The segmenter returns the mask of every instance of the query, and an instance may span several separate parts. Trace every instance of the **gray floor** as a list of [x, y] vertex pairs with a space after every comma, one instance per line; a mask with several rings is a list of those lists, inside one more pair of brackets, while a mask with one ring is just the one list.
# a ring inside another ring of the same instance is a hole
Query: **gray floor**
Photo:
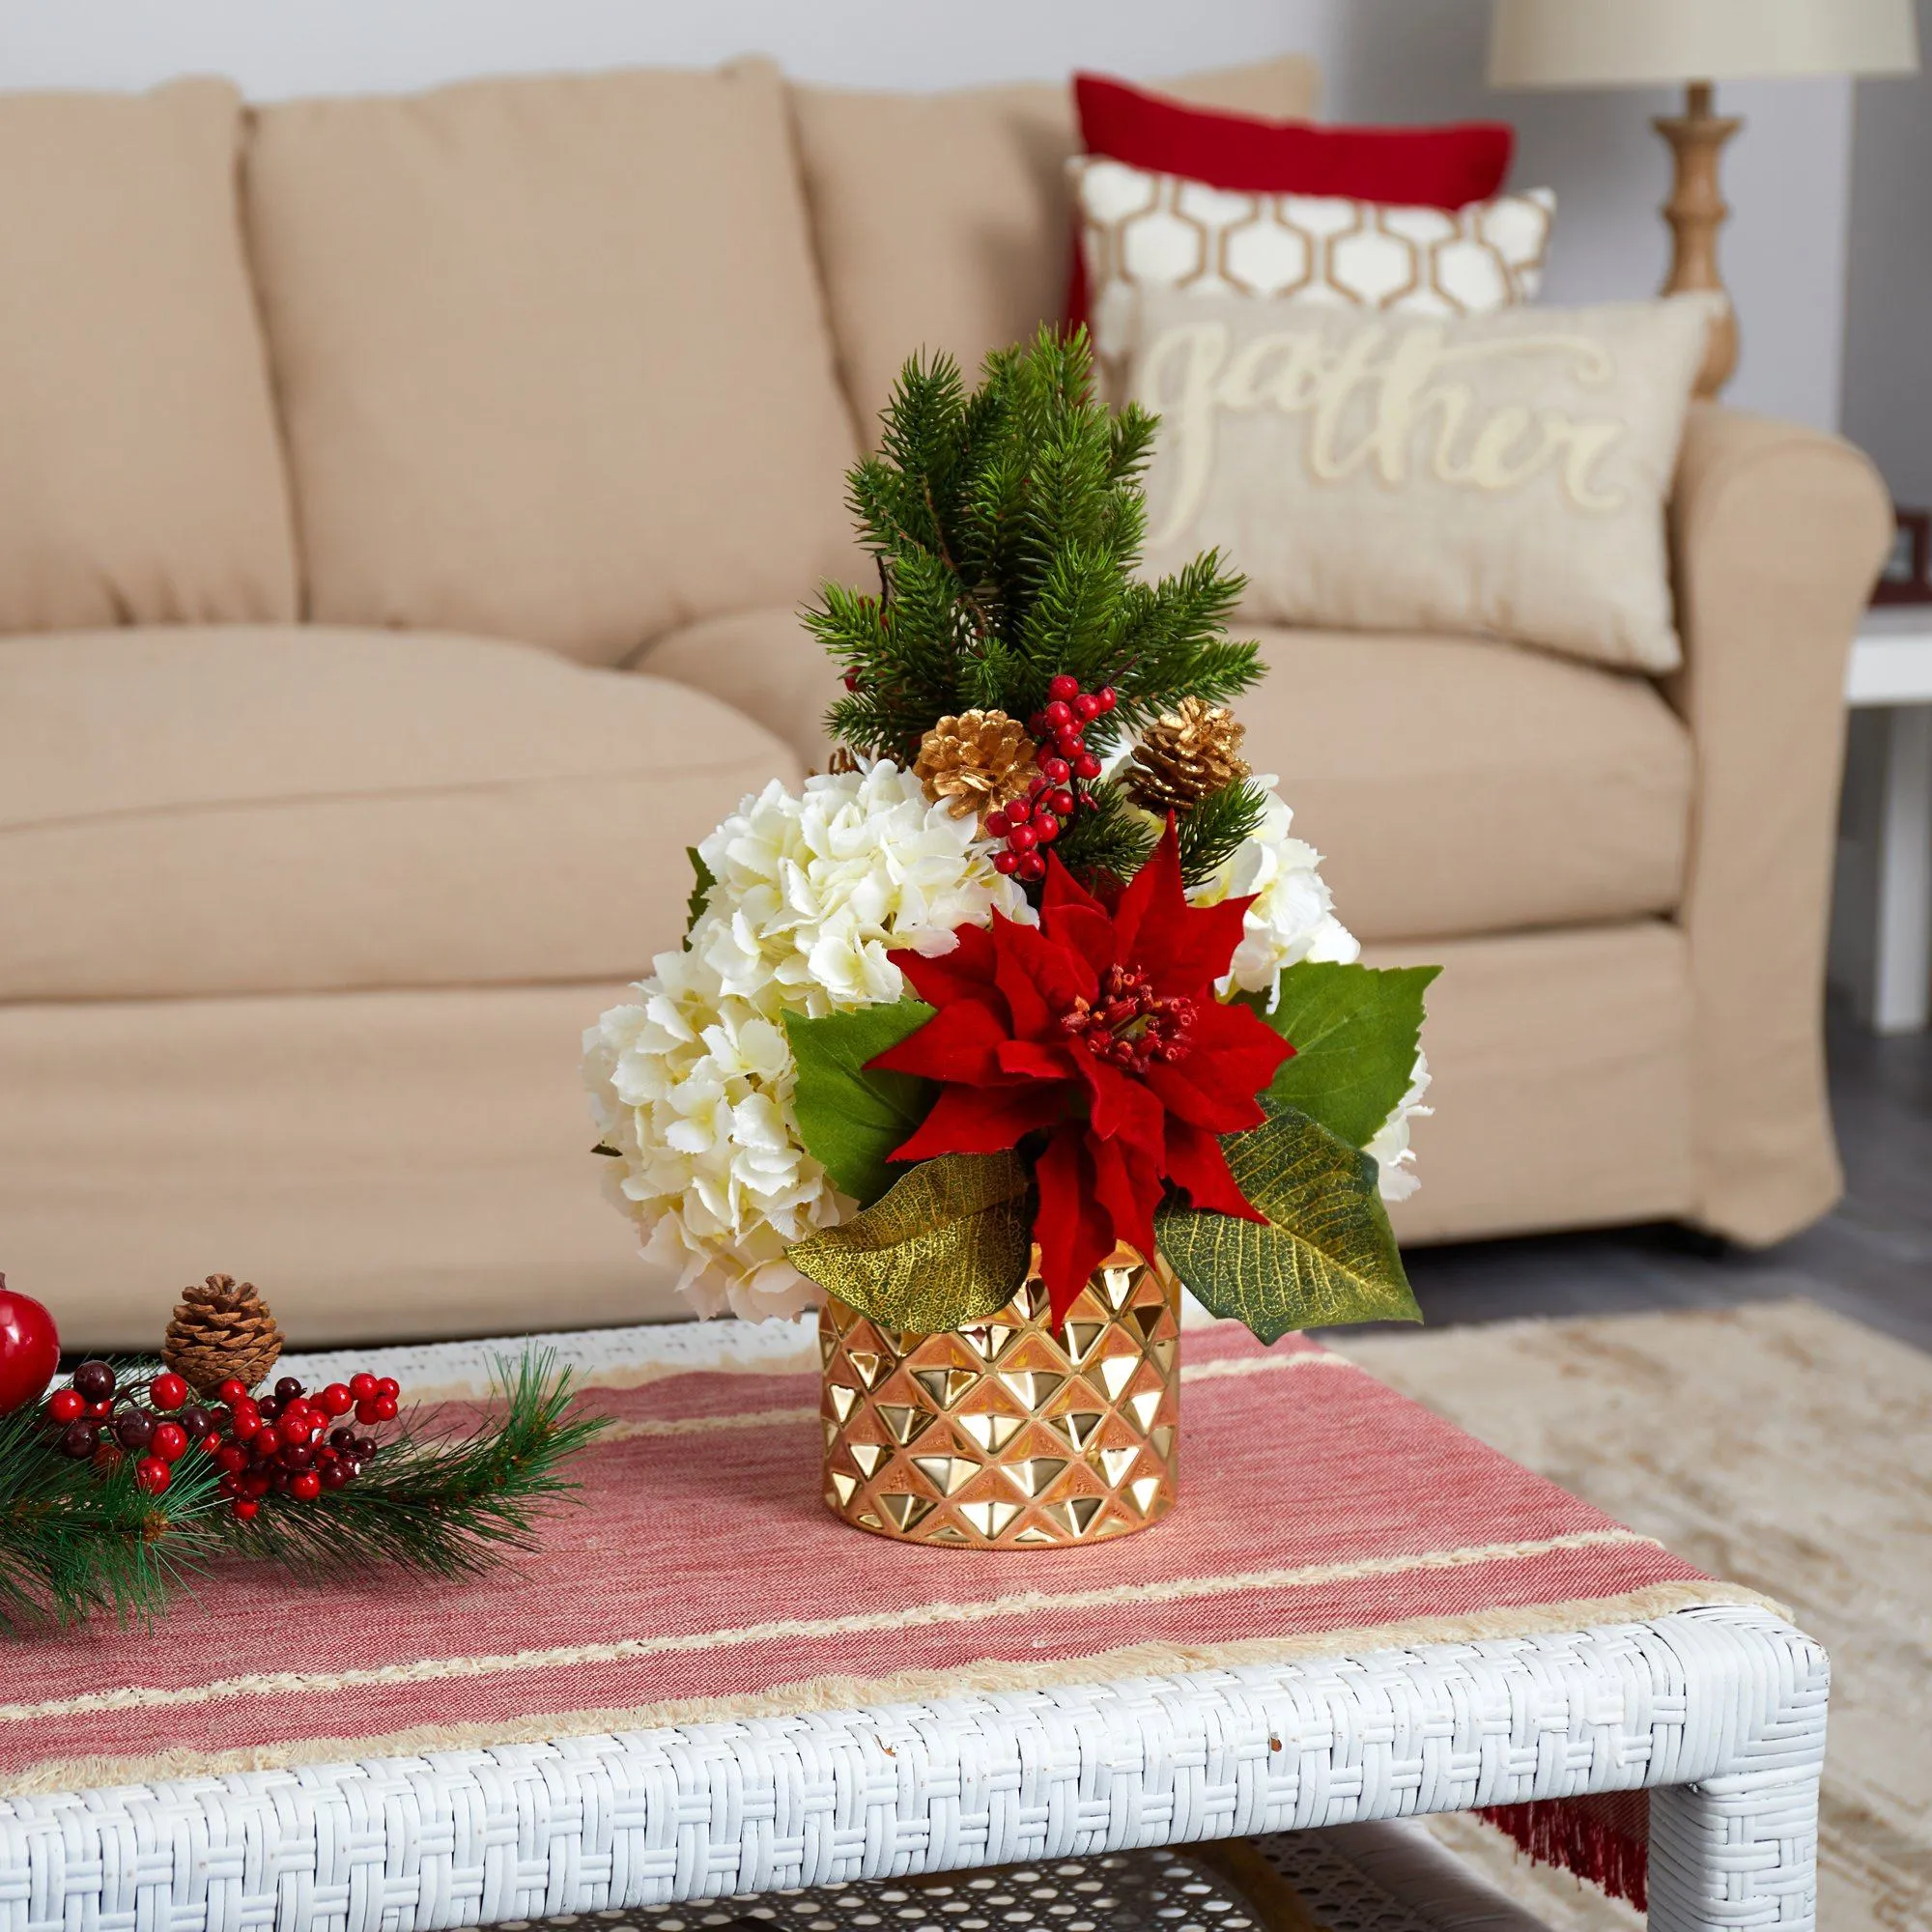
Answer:
[[1833, 1102], [1848, 1181], [1847, 1197], [1826, 1221], [1773, 1251], [1716, 1250], [1680, 1231], [1662, 1228], [1479, 1243], [1411, 1251], [1406, 1258], [1417, 1296], [1431, 1324], [1717, 1305], [1797, 1295], [1805, 1297], [1922, 1348], [1932, 1350], [1932, 1034], [1879, 1040], [1834, 1012], [1830, 1037]]

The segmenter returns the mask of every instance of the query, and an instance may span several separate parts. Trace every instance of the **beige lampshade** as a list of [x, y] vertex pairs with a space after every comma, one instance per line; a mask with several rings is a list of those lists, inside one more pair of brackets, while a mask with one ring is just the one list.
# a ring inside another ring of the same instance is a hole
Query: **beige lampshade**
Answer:
[[1495, 0], [1490, 43], [1489, 81], [1495, 87], [1611, 86], [1816, 74], [1877, 74], [1914, 71], [1918, 63], [1912, 0]]

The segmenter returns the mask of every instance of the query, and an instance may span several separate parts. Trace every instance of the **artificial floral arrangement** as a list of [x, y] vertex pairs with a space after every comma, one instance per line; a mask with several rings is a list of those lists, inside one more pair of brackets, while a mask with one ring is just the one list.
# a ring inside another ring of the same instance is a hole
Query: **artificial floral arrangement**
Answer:
[[613, 1196], [701, 1312], [790, 1317], [820, 1303], [869, 1324], [854, 1359], [900, 1361], [908, 1336], [981, 1333], [1038, 1291], [1053, 1334], [1111, 1258], [1128, 1249], [1265, 1340], [1316, 1323], [1417, 1316], [1382, 1204], [1412, 1187], [1406, 1130], [1428, 1082], [1419, 1037], [1429, 969], [1366, 969], [1272, 779], [1250, 773], [1229, 702], [1264, 674], [1258, 646], [1224, 636], [1243, 583], [1210, 553], [1155, 583], [1136, 577], [1146, 520], [1140, 482], [1157, 421], [1134, 406], [1113, 414], [1093, 398], [1088, 340], [1050, 332], [990, 357], [973, 394], [949, 359], [909, 362], [884, 417], [881, 449], [850, 472], [850, 501], [879, 573], [875, 594], [828, 584], [805, 618], [844, 677], [827, 723], [840, 748], [829, 772], [751, 797], [692, 853], [696, 881], [684, 944], [584, 1036], [586, 1074]]
[[498, 1368], [496, 1413], [465, 1434], [400, 1423], [402, 1391], [393, 1378], [363, 1372], [311, 1390], [288, 1375], [260, 1389], [281, 1354], [280, 1329], [253, 1285], [219, 1274], [183, 1292], [157, 1363], [87, 1359], [50, 1392], [60, 1353], [54, 1320], [42, 1303], [0, 1285], [0, 1634], [76, 1624], [94, 1613], [151, 1619], [217, 1556], [267, 1559], [306, 1579], [363, 1575], [384, 1564], [430, 1577], [465, 1577], [531, 1541], [537, 1508], [573, 1488], [561, 1466], [605, 1426], [604, 1418], [571, 1414], [571, 1378], [539, 1351]]

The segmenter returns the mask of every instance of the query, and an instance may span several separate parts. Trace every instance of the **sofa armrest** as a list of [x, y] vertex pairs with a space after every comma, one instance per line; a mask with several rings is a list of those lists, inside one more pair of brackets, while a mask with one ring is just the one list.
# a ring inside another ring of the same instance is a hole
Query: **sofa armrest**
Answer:
[[1698, 1219], [1713, 1231], [1755, 1246], [1780, 1239], [1826, 1212], [1843, 1188], [1826, 1097], [1823, 1038], [1825, 952], [1845, 727], [1843, 690], [1849, 648], [1891, 533], [1888, 495], [1867, 458], [1838, 439], [1715, 406], [1694, 407], [1686, 430], [1670, 515], [1684, 666], [1663, 687], [1692, 734], [1696, 775], [1689, 875], [1679, 917], [1689, 939], [1693, 1009], [1691, 1078]]

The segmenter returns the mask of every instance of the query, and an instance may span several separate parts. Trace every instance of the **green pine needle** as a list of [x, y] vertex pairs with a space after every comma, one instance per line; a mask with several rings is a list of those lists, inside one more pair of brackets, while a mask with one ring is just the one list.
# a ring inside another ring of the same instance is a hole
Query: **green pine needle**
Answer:
[[1183, 883], [1189, 890], [1202, 883], [1235, 856], [1241, 844], [1261, 830], [1269, 794], [1252, 780], [1238, 780], [1203, 798], [1178, 819], [1178, 842]]
[[[1142, 481], [1157, 420], [1134, 406], [1111, 414], [1094, 395], [1091, 349], [1084, 329], [1065, 336], [1049, 327], [1028, 344], [989, 355], [978, 389], [968, 394], [956, 364], [945, 356], [908, 361], [883, 417], [879, 448], [849, 474], [849, 503], [880, 574], [875, 596], [827, 583], [805, 621], [854, 685], [828, 712], [828, 729], [856, 752], [908, 764], [938, 717], [978, 707], [1026, 720], [1041, 707], [1054, 675], [1070, 672], [1087, 691], [1113, 686], [1118, 706], [1088, 725], [1088, 747], [1101, 756], [1186, 695], [1225, 703], [1262, 676], [1258, 647], [1224, 636], [1244, 583], [1210, 552], [1155, 584], [1138, 579], [1147, 525]], [[1129, 876], [1142, 856], [1144, 828], [1112, 797], [1071, 824], [1056, 850], [1070, 867]]]
[[221, 1518], [228, 1543], [240, 1555], [270, 1559], [308, 1577], [359, 1574], [380, 1563], [448, 1578], [478, 1574], [506, 1551], [532, 1548], [539, 1509], [578, 1487], [561, 1466], [609, 1426], [609, 1417], [572, 1414], [573, 1378], [548, 1351], [532, 1351], [513, 1365], [498, 1359], [494, 1382], [499, 1408], [469, 1433], [404, 1436], [386, 1441], [353, 1483], [309, 1501], [292, 1504], [269, 1497], [252, 1522]]

